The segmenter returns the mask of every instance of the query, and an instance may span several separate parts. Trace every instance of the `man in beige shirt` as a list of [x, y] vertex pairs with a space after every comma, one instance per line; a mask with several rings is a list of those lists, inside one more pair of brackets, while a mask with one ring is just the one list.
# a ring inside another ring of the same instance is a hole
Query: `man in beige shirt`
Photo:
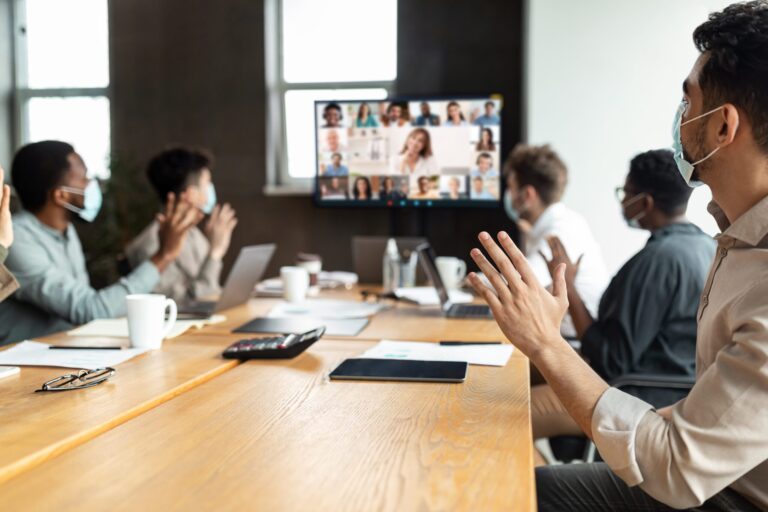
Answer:
[[593, 439], [605, 463], [537, 468], [538, 511], [664, 511], [676, 509], [727, 511], [768, 510], [768, 86], [768, 0], [731, 5], [697, 28], [693, 38], [701, 53], [684, 84], [684, 96], [675, 121], [675, 157], [681, 174], [692, 187], [702, 182], [710, 186], [715, 204], [710, 208], [724, 231], [717, 237], [718, 249], [702, 295], [698, 313], [696, 384], [686, 399], [659, 411], [643, 401], [609, 387], [561, 337], [558, 328], [568, 306], [563, 264], [557, 268], [551, 294], [537, 282], [528, 262], [506, 233], [499, 233], [498, 246], [486, 232], [478, 236], [496, 267], [476, 248], [470, 254], [493, 285], [487, 288], [474, 273], [469, 277], [474, 287], [485, 298], [505, 336], [530, 358], [583, 431]]
[[[146, 174], [162, 203], [172, 193], [196, 206], [209, 217], [203, 229], [194, 226], [189, 232], [182, 250], [177, 259], [162, 272], [154, 292], [166, 295], [182, 305], [197, 300], [219, 295], [221, 291], [220, 282], [222, 259], [229, 247], [232, 233], [237, 223], [235, 212], [228, 204], [218, 205], [214, 186], [211, 179], [212, 157], [201, 151], [184, 148], [174, 148], [162, 152], [153, 158], [148, 165]], [[153, 221], [126, 249], [126, 257], [133, 268], [146, 260], [156, 251], [159, 243], [157, 221]]]

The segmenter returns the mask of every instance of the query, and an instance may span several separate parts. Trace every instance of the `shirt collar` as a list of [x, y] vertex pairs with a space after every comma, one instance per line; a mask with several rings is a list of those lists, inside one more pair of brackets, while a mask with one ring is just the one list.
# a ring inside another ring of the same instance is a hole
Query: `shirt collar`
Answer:
[[726, 237], [741, 241], [751, 246], [757, 246], [764, 239], [768, 236], [768, 196], [766, 196], [738, 218], [731, 224], [719, 205], [713, 201], [708, 205], [708, 211], [715, 218], [722, 233], [715, 238]]
[[565, 205], [559, 202], [547, 207], [534, 224], [529, 238], [536, 238], [540, 237], [542, 233], [548, 230], [559, 214], [565, 210]]
[[43, 223], [32, 213], [23, 209], [18, 215], [21, 218], [26, 218], [29, 223], [39, 230], [58, 240], [66, 241], [70, 238], [70, 234], [73, 229], [72, 222], [68, 223], [66, 231], [63, 233]]

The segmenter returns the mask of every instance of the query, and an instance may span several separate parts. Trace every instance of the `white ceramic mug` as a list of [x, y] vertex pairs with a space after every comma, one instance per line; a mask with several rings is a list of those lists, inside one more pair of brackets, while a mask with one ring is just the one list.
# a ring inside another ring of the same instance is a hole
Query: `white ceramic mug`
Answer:
[[288, 266], [280, 268], [280, 274], [283, 286], [283, 296], [286, 301], [295, 303], [304, 301], [307, 295], [309, 287], [309, 272], [304, 268], [293, 266]]
[[[131, 346], [138, 348], [160, 348], [163, 340], [174, 327], [177, 317], [177, 305], [173, 300], [159, 294], [133, 294], [126, 297], [129, 338]], [[170, 311], [166, 321], [166, 312], [169, 308]]]
[[438, 257], [436, 260], [436, 265], [439, 273], [444, 284], [447, 289], [459, 289], [462, 281], [466, 275], [467, 268], [465, 262], [459, 258], [451, 257]]

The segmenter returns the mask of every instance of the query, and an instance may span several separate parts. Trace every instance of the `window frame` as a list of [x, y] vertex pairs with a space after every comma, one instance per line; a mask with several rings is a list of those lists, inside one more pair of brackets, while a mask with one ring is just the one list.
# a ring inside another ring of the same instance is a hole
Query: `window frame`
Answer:
[[315, 177], [299, 178], [291, 177], [289, 173], [288, 161], [286, 124], [284, 99], [287, 92], [294, 90], [342, 89], [367, 89], [380, 88], [387, 91], [387, 95], [391, 97], [395, 89], [397, 76], [391, 80], [381, 81], [331, 82], [286, 82], [284, 78], [282, 40], [283, 0], [265, 0], [264, 26], [265, 30], [265, 72], [267, 97], [266, 108], [266, 185], [263, 192], [267, 195], [309, 195], [313, 193]]
[[[26, 10], [27, 0], [13, 0], [11, 5], [13, 29], [13, 110], [13, 144], [16, 149], [29, 142], [29, 101], [34, 98], [70, 98], [74, 97], [89, 98], [106, 98], [110, 103], [110, 124], [111, 122], [111, 75], [109, 79], [109, 85], [102, 87], [67, 87], [45, 88], [29, 88], [28, 83], [28, 60], [26, 30], [27, 25]], [[107, 177], [98, 176], [103, 179]]]

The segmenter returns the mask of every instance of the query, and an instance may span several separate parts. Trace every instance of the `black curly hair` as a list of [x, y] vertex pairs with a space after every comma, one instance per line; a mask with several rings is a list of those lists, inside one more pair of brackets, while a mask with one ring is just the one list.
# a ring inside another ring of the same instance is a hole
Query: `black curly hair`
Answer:
[[745, 111], [751, 124], [755, 139], [764, 152], [768, 153], [768, 0], [755, 0], [731, 5], [719, 12], [712, 13], [706, 22], [697, 27], [693, 35], [694, 42], [699, 51], [709, 55], [701, 71], [699, 82], [703, 92], [705, 111], [727, 102], [732, 103]]
[[637, 155], [631, 160], [628, 178], [637, 193], [646, 193], [652, 197], [657, 209], [668, 215], [678, 215], [685, 212], [692, 190], [683, 179], [678, 170], [671, 150], [665, 149], [659, 149], [645, 152]]
[[169, 193], [173, 192], [177, 196], [189, 186], [196, 183], [199, 179], [203, 169], [211, 169], [213, 162], [213, 156], [206, 151], [181, 147], [176, 147], [164, 151], [152, 158], [147, 167], [147, 178], [152, 185], [160, 200], [164, 204]]

